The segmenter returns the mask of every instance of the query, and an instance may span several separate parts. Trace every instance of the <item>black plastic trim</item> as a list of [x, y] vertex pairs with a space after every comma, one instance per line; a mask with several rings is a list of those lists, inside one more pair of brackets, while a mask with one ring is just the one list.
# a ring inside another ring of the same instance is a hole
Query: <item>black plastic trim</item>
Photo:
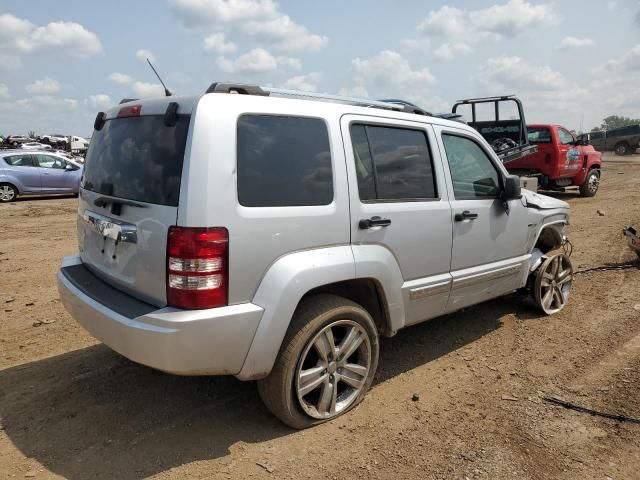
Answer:
[[61, 272], [64, 276], [70, 282], [83, 293], [102, 305], [107, 308], [127, 318], [132, 319], [152, 312], [158, 310], [158, 307], [149, 304], [136, 299], [125, 293], [111, 286], [96, 276], [83, 264], [80, 264], [61, 268]]

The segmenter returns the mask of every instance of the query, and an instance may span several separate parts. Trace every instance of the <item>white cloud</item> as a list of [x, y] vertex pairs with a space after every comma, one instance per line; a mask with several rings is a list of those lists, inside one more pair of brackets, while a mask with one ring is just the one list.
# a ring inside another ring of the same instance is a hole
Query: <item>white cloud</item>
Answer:
[[516, 91], [527, 90], [560, 92], [570, 90], [576, 87], [575, 83], [570, 81], [563, 75], [547, 66], [531, 65], [518, 56], [501, 56], [488, 59], [482, 69], [480, 78], [484, 84], [495, 89], [500, 89], [504, 94], [504, 90]]
[[640, 44], [638, 44], [628, 51], [624, 53], [621, 57], [610, 60], [601, 68], [609, 69], [613, 69], [621, 71], [634, 72], [640, 72]]
[[77, 108], [78, 104], [78, 100], [69, 98], [64, 98], [63, 101], [69, 109], [74, 110]]
[[0, 83], [0, 99], [9, 99], [11, 96], [9, 92], [9, 90], [6, 84], [2, 83]]
[[517, 56], [501, 56], [488, 59], [481, 68], [477, 79], [482, 87], [481, 91], [486, 95], [502, 95], [506, 93], [516, 93], [523, 103], [527, 120], [531, 122], [539, 121], [544, 122], [566, 122], [570, 128], [577, 126], [583, 113], [595, 110], [595, 106], [589, 91], [584, 82], [579, 83], [546, 65], [532, 64]]
[[100, 109], [107, 108], [113, 105], [112, 99], [109, 95], [103, 94], [97, 94], [95, 95], [91, 95], [83, 102], [87, 105], [95, 109]]
[[109, 75], [109, 80], [120, 85], [128, 85], [132, 83], [133, 79], [128, 75], [122, 73], [116, 72], [113, 73]]
[[102, 52], [102, 46], [97, 35], [76, 22], [51, 22], [43, 26], [38, 26], [29, 21], [10, 14], [1, 14], [0, 19], [0, 49], [12, 49], [22, 53], [29, 53], [39, 51], [55, 51], [65, 55], [69, 55], [77, 57], [86, 57], [95, 55]]
[[163, 97], [165, 94], [162, 85], [154, 83], [150, 83], [135, 81], [132, 86], [133, 91], [136, 97], [140, 98], [157, 97]]
[[465, 55], [469, 55], [472, 51], [471, 47], [465, 43], [444, 43], [432, 52], [434, 57], [443, 60], [453, 60], [458, 54]]
[[0, 71], [14, 71], [20, 68], [22, 64], [20, 57], [15, 55], [7, 54], [0, 53]]
[[37, 80], [32, 83], [27, 85], [25, 88], [27, 92], [33, 95], [50, 95], [59, 92], [61, 88], [59, 83], [55, 80], [48, 77], [41, 80]]
[[328, 37], [310, 33], [306, 27], [296, 24], [286, 15], [280, 15], [272, 20], [250, 21], [240, 25], [241, 31], [247, 35], [261, 42], [267, 42], [273, 49], [281, 51], [317, 51], [323, 48], [328, 42]]
[[343, 87], [339, 90], [338, 95], [347, 97], [362, 98], [369, 98], [369, 94], [366, 88], [359, 86], [355, 86], [351, 87]]
[[585, 47], [594, 46], [595, 44], [594, 40], [590, 38], [585, 37], [581, 38], [572, 36], [564, 37], [560, 43], [559, 48], [564, 49]]
[[[417, 36], [403, 41], [404, 45], [412, 49], [421, 49], [428, 48], [429, 44], [436, 39], [444, 43], [433, 52], [437, 58], [450, 59], [457, 53], [465, 54], [471, 51], [471, 45], [485, 39], [491, 39], [514, 38], [528, 31], [538, 30], [542, 27], [554, 25], [559, 22], [559, 18], [550, 4], [533, 4], [523, 0], [510, 0], [503, 4], [498, 4], [482, 9], [470, 10], [447, 6], [443, 6], [436, 10], [432, 10], [424, 20], [417, 26]], [[459, 47], [455, 52], [454, 45], [465, 45], [469, 48]]]
[[415, 103], [426, 110], [437, 111], [448, 108], [448, 105], [439, 98], [430, 94], [430, 86], [435, 83], [435, 78], [428, 68], [414, 69], [404, 57], [395, 51], [386, 50], [368, 59], [355, 58], [352, 62], [353, 86], [341, 89], [340, 93], [348, 96], [382, 98], [401, 98]]
[[171, 4], [174, 11], [185, 26], [192, 27], [205, 26], [231, 22], [240, 22], [250, 20], [266, 18], [272, 18], [278, 14], [278, 7], [276, 3], [270, 0], [172, 0]]
[[304, 75], [295, 76], [290, 78], [285, 81], [284, 86], [285, 88], [304, 91], [311, 92], [316, 92], [319, 86], [317, 85], [321, 78], [321, 74], [318, 72], [311, 72], [311, 73]]
[[613, 0], [609, 0], [608, 2], [607, 0], [607, 6], [608, 10], [613, 10], [615, 9], [617, 5], [617, 1]]
[[261, 46], [277, 51], [287, 52], [298, 51], [316, 51], [324, 47], [328, 41], [327, 37], [310, 32], [305, 26], [297, 24], [287, 15], [281, 12], [277, 3], [271, 0], [172, 0], [172, 9], [182, 23], [189, 28], [195, 28], [202, 27], [216, 29], [224, 28], [258, 41]]
[[352, 66], [356, 83], [360, 85], [371, 83], [379, 87], [393, 86], [398, 87], [419, 87], [423, 88], [431, 84], [436, 80], [427, 67], [419, 70], [413, 70], [406, 59], [397, 52], [386, 50], [369, 59], [363, 59], [357, 58], [352, 61]]
[[298, 70], [301, 66], [299, 60], [287, 57], [276, 57], [266, 50], [262, 48], [256, 48], [240, 56], [234, 60], [230, 60], [224, 57], [218, 58], [217, 65], [221, 70], [227, 73], [250, 74], [263, 73], [276, 71], [281, 67], [286, 67]]
[[235, 43], [226, 41], [224, 33], [220, 32], [208, 36], [204, 39], [203, 44], [203, 48], [205, 51], [209, 51], [221, 54], [226, 54], [233, 53], [237, 50], [237, 46]]
[[148, 58], [151, 62], [155, 62], [155, 57], [152, 52], [146, 49], [139, 49], [135, 54], [137, 59], [141, 61], [146, 63], [146, 62]]

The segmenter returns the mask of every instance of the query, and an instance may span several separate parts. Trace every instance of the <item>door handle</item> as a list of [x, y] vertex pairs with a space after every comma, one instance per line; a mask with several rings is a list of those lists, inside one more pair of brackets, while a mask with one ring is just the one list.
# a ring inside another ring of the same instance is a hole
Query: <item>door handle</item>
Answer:
[[361, 219], [359, 222], [359, 229], [369, 229], [375, 227], [386, 227], [391, 224], [391, 220], [382, 218], [378, 216], [374, 216], [368, 219]]
[[456, 221], [473, 220], [479, 217], [477, 213], [473, 213], [467, 210], [466, 210], [461, 213], [456, 213], [454, 217], [455, 222]]

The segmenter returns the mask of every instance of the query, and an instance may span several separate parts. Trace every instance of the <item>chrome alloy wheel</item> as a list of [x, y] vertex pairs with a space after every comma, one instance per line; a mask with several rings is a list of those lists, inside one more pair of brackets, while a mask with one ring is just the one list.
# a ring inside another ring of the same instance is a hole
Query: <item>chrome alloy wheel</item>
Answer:
[[596, 173], [591, 173], [588, 179], [588, 183], [587, 187], [590, 193], [595, 194], [597, 191], [599, 187], [600, 179], [598, 174]]
[[8, 202], [14, 199], [15, 195], [15, 191], [11, 186], [7, 185], [1, 185], [0, 188], [0, 201], [4, 202]]
[[538, 270], [535, 285], [535, 299], [537, 304], [546, 314], [550, 315], [559, 312], [567, 303], [572, 284], [573, 274], [573, 268], [571, 262], [567, 256], [563, 254], [559, 254], [548, 258], [543, 263]]
[[371, 344], [365, 329], [357, 322], [350, 320], [338, 320], [326, 326], [309, 341], [301, 355], [295, 375], [295, 389], [300, 406], [307, 415], [317, 419], [325, 419], [337, 416], [355, 401], [363, 390], [371, 364]]

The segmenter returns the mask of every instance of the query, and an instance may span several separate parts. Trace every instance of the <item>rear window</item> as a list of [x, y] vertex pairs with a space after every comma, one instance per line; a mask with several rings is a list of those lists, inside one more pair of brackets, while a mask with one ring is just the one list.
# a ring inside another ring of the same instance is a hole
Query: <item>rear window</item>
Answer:
[[117, 118], [106, 121], [102, 129], [94, 132], [87, 154], [82, 187], [87, 190], [106, 195], [149, 203], [172, 206], [178, 205], [181, 176], [190, 117], [179, 115], [175, 127], [167, 127], [164, 123], [164, 116], [152, 116]]
[[244, 115], [239, 118], [237, 126], [237, 180], [238, 198], [241, 205], [249, 207], [327, 205], [333, 201], [333, 184], [330, 147], [327, 127], [324, 121], [317, 118], [265, 115]]
[[527, 127], [528, 135], [528, 139], [530, 143], [551, 143], [550, 132], [548, 128], [541, 128]]

